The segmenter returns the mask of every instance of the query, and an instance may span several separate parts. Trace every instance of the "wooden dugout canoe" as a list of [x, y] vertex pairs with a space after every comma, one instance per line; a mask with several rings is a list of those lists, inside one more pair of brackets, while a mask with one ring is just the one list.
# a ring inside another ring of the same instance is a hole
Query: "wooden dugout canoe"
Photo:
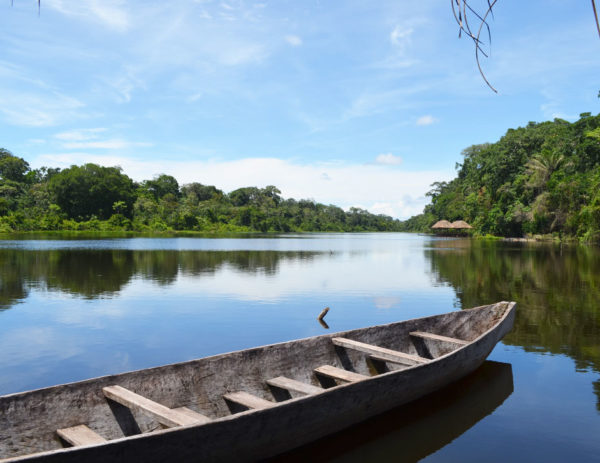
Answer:
[[251, 461], [276, 455], [426, 395], [466, 375], [481, 365], [498, 341], [513, 327], [516, 303], [500, 302], [477, 308], [390, 324], [365, 328], [239, 351], [186, 362], [98, 378], [0, 397], [0, 458], [2, 462], [40, 462], [223, 461]]

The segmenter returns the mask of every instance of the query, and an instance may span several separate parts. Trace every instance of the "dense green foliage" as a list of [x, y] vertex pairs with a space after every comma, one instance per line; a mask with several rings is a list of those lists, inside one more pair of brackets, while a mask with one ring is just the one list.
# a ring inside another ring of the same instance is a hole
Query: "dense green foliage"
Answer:
[[458, 176], [450, 182], [435, 182], [430, 192], [431, 202], [421, 215], [415, 216], [403, 223], [404, 230], [426, 231], [438, 220], [466, 220], [481, 234], [518, 237], [526, 235], [553, 234], [560, 236], [574, 236], [591, 241], [600, 240], [600, 117], [585, 113], [574, 124], [558, 118], [551, 122], [535, 123], [531, 122], [525, 127], [510, 130], [496, 143], [471, 146], [463, 151], [464, 161], [457, 165]]
[[336, 206], [319, 204], [312, 200], [283, 199], [280, 192], [275, 186], [241, 188], [227, 194], [213, 186], [194, 183], [180, 186], [174, 177], [163, 174], [140, 183], [134, 182], [117, 167], [104, 167], [93, 164], [74, 166], [63, 170], [45, 167], [31, 170], [27, 162], [4, 149], [0, 149], [0, 232], [57, 230], [148, 231], [188, 230], [204, 232], [227, 231], [291, 232], [300, 231], [398, 231], [401, 225], [399, 221], [383, 215], [375, 215], [358, 208], [352, 208], [347, 212]]
[[103, 219], [111, 218], [115, 204], [122, 202], [123, 209], [130, 209], [134, 201], [134, 188], [133, 181], [121, 172], [119, 168], [111, 167], [103, 167], [93, 164], [87, 164], [83, 166], [73, 166], [52, 176], [48, 183], [48, 188], [56, 203], [69, 217], [88, 220], [93, 216]]

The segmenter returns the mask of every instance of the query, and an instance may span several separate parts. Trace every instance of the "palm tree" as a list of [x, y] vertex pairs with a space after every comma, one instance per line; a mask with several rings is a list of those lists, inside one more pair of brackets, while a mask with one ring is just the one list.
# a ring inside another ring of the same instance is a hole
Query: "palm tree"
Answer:
[[564, 161], [565, 159], [564, 155], [557, 152], [553, 152], [547, 150], [537, 153], [530, 158], [526, 164], [526, 173], [532, 176], [528, 182], [531, 187], [538, 188], [543, 187], [549, 179], [553, 172], [557, 170]]

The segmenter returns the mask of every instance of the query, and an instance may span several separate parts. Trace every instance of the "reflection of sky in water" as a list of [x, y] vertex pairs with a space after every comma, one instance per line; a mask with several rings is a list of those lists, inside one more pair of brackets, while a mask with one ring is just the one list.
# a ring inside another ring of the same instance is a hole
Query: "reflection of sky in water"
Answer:
[[[63, 243], [90, 265], [89, 276], [85, 262], [74, 262], [71, 253], [66, 265], [77, 265], [78, 274], [63, 276], [61, 282], [49, 275], [54, 284], [50, 289], [42, 282], [33, 280], [20, 305], [0, 314], [0, 356], [5, 374], [0, 375], [0, 390], [7, 392], [194, 358], [264, 344], [321, 334], [326, 331], [315, 319], [325, 305], [331, 308], [326, 320], [332, 331], [354, 328], [447, 311], [453, 307], [454, 294], [450, 286], [433, 286], [422, 247], [426, 239], [412, 235], [387, 234], [383, 235], [350, 235], [311, 235], [299, 238], [242, 240], [177, 238], [172, 240], [162, 239], [104, 240], [98, 244], [92, 241], [39, 241], [2, 243], [6, 249], [13, 249], [15, 244], [42, 252], [58, 248], [62, 254], [46, 258], [52, 262], [64, 257]], [[208, 271], [199, 271], [193, 266], [195, 254], [188, 254], [189, 262], [177, 261], [178, 254], [168, 254], [170, 268], [166, 275], [148, 270], [160, 266], [162, 255], [152, 262], [152, 251], [134, 255], [135, 264], [115, 291], [102, 291], [91, 297], [86, 293], [84, 298], [75, 290], [99, 288], [92, 282], [86, 282], [86, 278], [101, 278], [122, 255], [88, 255], [81, 249], [111, 248], [114, 243], [118, 249], [146, 249], [209, 248], [216, 252], [225, 249], [281, 249], [287, 251], [261, 260], [262, 254], [219, 253], [201, 260], [200, 270], [209, 261]], [[303, 254], [288, 251], [313, 251]], [[71, 267], [59, 267], [68, 273]], [[109, 262], [108, 270], [100, 267]]]
[[[459, 307], [466, 296], [473, 305], [481, 298], [507, 298], [502, 289], [513, 284], [496, 277], [492, 283], [483, 268], [473, 268], [474, 255], [468, 255], [468, 241], [436, 240], [421, 236], [400, 234], [312, 235], [298, 237], [241, 239], [135, 239], [131, 240], [3, 242], [0, 247], [13, 254], [14, 261], [4, 262], [2, 285], [8, 275], [21, 275], [26, 287], [0, 315], [0, 394], [206, 356], [249, 347], [327, 333], [315, 318], [326, 305], [332, 308], [326, 317], [331, 332], [445, 312]], [[598, 380], [598, 371], [577, 372], [572, 357], [548, 354], [549, 346], [539, 345], [536, 352], [525, 352], [521, 346], [532, 347], [530, 339], [543, 344], [542, 318], [526, 318], [527, 324], [512, 332], [509, 345], [500, 344], [489, 358], [513, 364], [515, 391], [499, 409], [444, 448], [428, 457], [426, 461], [466, 461], [489, 461], [526, 460], [563, 461], [570, 455], [574, 461], [591, 461], [600, 453], [600, 415], [591, 383]], [[537, 269], [546, 257], [537, 249], [539, 261], [518, 258], [520, 250], [510, 248], [510, 260], [502, 261], [502, 266], [512, 265], [520, 286], [525, 269]], [[526, 292], [519, 317], [538, 315], [542, 302], [531, 303]], [[103, 278], [117, 268], [122, 274], [107, 286], [94, 285], [90, 278]], [[570, 330], [584, 319], [571, 310], [564, 330]], [[66, 275], [47, 275], [40, 267], [42, 261], [55, 266]], [[92, 254], [82, 250], [116, 249], [124, 252]], [[75, 261], [72, 252], [53, 254], [48, 249], [69, 249], [80, 253]], [[23, 253], [29, 269], [16, 268]], [[541, 289], [546, 285], [543, 274], [535, 274]], [[196, 250], [188, 254], [171, 252], [180, 249]], [[489, 252], [484, 250], [480, 261], [485, 263]], [[551, 319], [551, 326], [564, 321]]]
[[252, 236], [245, 238], [188, 238], [184, 237], [168, 238], [128, 238], [80, 240], [69, 239], [17, 240], [0, 240], [0, 248], [11, 249], [45, 250], [60, 249], [91, 249], [152, 250], [190, 250], [217, 251], [221, 250], [308, 251], [379, 250], [384, 250], [390, 246], [396, 247], [422, 241], [421, 237], [417, 235], [391, 233], [383, 234], [362, 233], [358, 234], [332, 234], [308, 233], [299, 235], [272, 235], [268, 237]]

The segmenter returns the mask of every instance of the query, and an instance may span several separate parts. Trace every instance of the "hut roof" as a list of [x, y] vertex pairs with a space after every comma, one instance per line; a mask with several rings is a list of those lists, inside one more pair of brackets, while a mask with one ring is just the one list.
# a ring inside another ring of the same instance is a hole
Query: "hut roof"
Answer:
[[445, 220], [441, 220], [437, 222], [430, 228], [435, 229], [448, 229], [453, 228], [451, 223], [449, 221]]
[[466, 222], [462, 220], [459, 220], [452, 223], [451, 226], [454, 229], [472, 229], [473, 227], [471, 226]]

